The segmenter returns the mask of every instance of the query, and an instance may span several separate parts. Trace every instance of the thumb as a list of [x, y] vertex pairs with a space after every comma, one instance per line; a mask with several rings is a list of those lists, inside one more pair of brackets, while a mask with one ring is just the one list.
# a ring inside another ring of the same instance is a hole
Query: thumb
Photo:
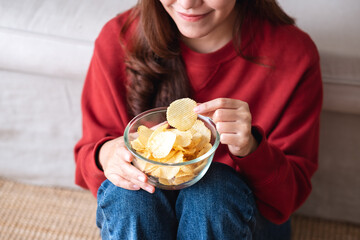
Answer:
[[132, 154], [124, 147], [120, 147], [117, 149], [117, 153], [116, 153], [119, 157], [125, 161], [130, 163], [131, 161], [132, 163], [133, 158]]

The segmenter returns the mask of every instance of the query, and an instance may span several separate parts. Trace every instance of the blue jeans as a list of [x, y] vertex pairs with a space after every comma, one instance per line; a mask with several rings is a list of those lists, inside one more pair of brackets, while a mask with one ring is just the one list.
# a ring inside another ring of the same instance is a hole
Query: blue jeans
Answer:
[[107, 180], [100, 187], [98, 193], [97, 226], [101, 229], [102, 240], [113, 239], [147, 239], [156, 240], [179, 239], [190, 240], [205, 239], [219, 239], [224, 240], [228, 239], [285, 240], [290, 239], [290, 222], [280, 225], [273, 224], [266, 220], [258, 213], [252, 192], [235, 171], [229, 166], [218, 163], [213, 163], [203, 178], [193, 186], [177, 191], [171, 191], [156, 189], [154, 195], [142, 190], [136, 191], [125, 190], [117, 187]]

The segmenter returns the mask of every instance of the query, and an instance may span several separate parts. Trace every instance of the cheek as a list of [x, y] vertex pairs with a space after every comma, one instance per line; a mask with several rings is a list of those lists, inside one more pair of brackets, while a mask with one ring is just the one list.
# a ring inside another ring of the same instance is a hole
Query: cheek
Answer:
[[236, 2], [236, 0], [204, 0], [205, 3], [210, 7], [214, 9], [219, 10], [225, 11], [229, 10], [231, 11], [233, 9]]
[[165, 7], [166, 6], [168, 6], [174, 3], [176, 0], [160, 0], [161, 4]]
[[164, 9], [170, 14], [170, 12], [169, 12], [171, 8], [171, 6], [177, 1], [175, 0], [160, 0], [161, 3]]

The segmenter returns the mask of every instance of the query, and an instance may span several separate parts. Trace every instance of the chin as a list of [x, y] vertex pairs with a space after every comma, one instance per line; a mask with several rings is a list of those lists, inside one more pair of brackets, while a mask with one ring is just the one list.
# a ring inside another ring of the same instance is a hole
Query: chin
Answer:
[[185, 38], [192, 39], [198, 39], [203, 37], [207, 35], [207, 33], [205, 32], [194, 31], [196, 30], [192, 31], [180, 31], [181, 35]]

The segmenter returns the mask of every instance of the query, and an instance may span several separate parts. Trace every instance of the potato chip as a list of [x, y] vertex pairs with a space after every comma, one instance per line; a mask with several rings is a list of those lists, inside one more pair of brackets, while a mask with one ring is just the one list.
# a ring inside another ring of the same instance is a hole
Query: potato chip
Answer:
[[134, 164], [137, 168], [145, 173], [150, 173], [156, 169], [158, 167], [155, 165], [141, 160], [140, 160], [133, 161]]
[[154, 132], [161, 132], [166, 130], [167, 128], [168, 130], [169, 124], [167, 123], [163, 123], [158, 125], [157, 125], [155, 129], [154, 128]]
[[[174, 144], [176, 139], [176, 134], [173, 133], [169, 131], [162, 131], [164, 132], [159, 132], [153, 136], [152, 134], [151, 137], [148, 142], [148, 147], [150, 150], [154, 158], [163, 158], [167, 156], [170, 152], [173, 147]], [[157, 131], [155, 130], [153, 134]]]
[[168, 163], [179, 163], [184, 162], [184, 153], [181, 151], [177, 151], [179, 152], [175, 152], [177, 153], [175, 154], [169, 159]]
[[153, 131], [148, 139], [146, 146], [148, 146], [150, 141], [153, 139], [151, 138], [154, 138], [158, 133], [163, 132], [167, 129], [169, 125], [166, 123], [167, 124], [163, 124], [154, 129]]
[[204, 122], [200, 120], [196, 120], [192, 127], [191, 127], [190, 131], [194, 134], [197, 132], [204, 136], [208, 141], [209, 143], [211, 138], [211, 133], [210, 129], [209, 129], [205, 126]]
[[158, 178], [170, 179], [174, 178], [179, 171], [180, 167], [178, 166], [171, 166], [173, 167], [165, 166], [160, 166], [155, 169], [155, 170], [151, 172], [151, 175]]
[[168, 179], [160, 178], [158, 180], [160, 184], [167, 185], [173, 185], [172, 181]]
[[185, 175], [187, 176], [183, 176], [177, 177], [175, 178], [172, 183], [175, 185], [178, 185], [189, 181], [193, 179], [194, 177], [194, 175]]
[[199, 162], [198, 162], [193, 165], [194, 169], [194, 174], [198, 174], [205, 166], [207, 163], [207, 159], [209, 158], [205, 158], [205, 159]]
[[190, 144], [187, 148], [191, 148], [196, 149], [197, 145], [199, 144], [202, 139], [202, 135], [200, 133], [196, 132], [192, 135], [192, 140]]
[[195, 113], [193, 109], [197, 106], [196, 102], [193, 100], [189, 98], [183, 98], [175, 101], [171, 103], [167, 109], [166, 116], [167, 116], [167, 120], [170, 125], [171, 126], [179, 130], [184, 131], [185, 131], [191, 128], [197, 119], [197, 113]]
[[197, 157], [199, 157], [203, 155], [209, 151], [212, 147], [212, 143], [211, 145], [208, 141], [208, 143], [206, 143], [204, 147], [201, 149], [197, 155]]
[[150, 138], [151, 134], [155, 131], [151, 129], [150, 129], [145, 126], [141, 125], [142, 126], [139, 126], [137, 131], [139, 135], [138, 138], [140, 142], [143, 146], [146, 146], [149, 138]]
[[194, 169], [192, 165], [183, 165], [185, 166], [180, 166], [180, 171], [178, 175], [180, 178], [180, 176], [191, 175], [193, 174], [193, 171]]
[[131, 147], [138, 152], [141, 152], [145, 150], [145, 146], [140, 142], [139, 138], [136, 139], [132, 141], [131, 142]]
[[190, 160], [195, 158], [197, 157], [193, 157], [195, 154], [197, 149], [195, 148], [184, 148], [180, 146], [174, 146], [174, 149], [180, 151], [184, 154], [184, 158], [187, 158], [185, 159]]
[[175, 145], [178, 146], [182, 147], [186, 147], [190, 145], [192, 139], [192, 135], [190, 131], [181, 131], [177, 129], [171, 129], [170, 131], [174, 132], [176, 135], [176, 140]]
[[198, 151], [202, 149], [206, 144], [210, 142], [211, 138], [211, 132], [205, 125], [201, 120], [196, 120], [194, 124], [189, 131], [191, 131], [194, 135], [197, 133], [201, 134], [201, 139], [197, 145], [197, 149]]
[[141, 152], [138, 153], [145, 158], [151, 159], [150, 158], [152, 157], [151, 153], [149, 149], [146, 148]]
[[156, 158], [152, 156], [148, 159], [159, 162], [165, 162], [163, 163], [169, 162], [171, 158], [175, 155], [176, 151], [175, 150], [171, 150], [169, 154], [163, 158]]

